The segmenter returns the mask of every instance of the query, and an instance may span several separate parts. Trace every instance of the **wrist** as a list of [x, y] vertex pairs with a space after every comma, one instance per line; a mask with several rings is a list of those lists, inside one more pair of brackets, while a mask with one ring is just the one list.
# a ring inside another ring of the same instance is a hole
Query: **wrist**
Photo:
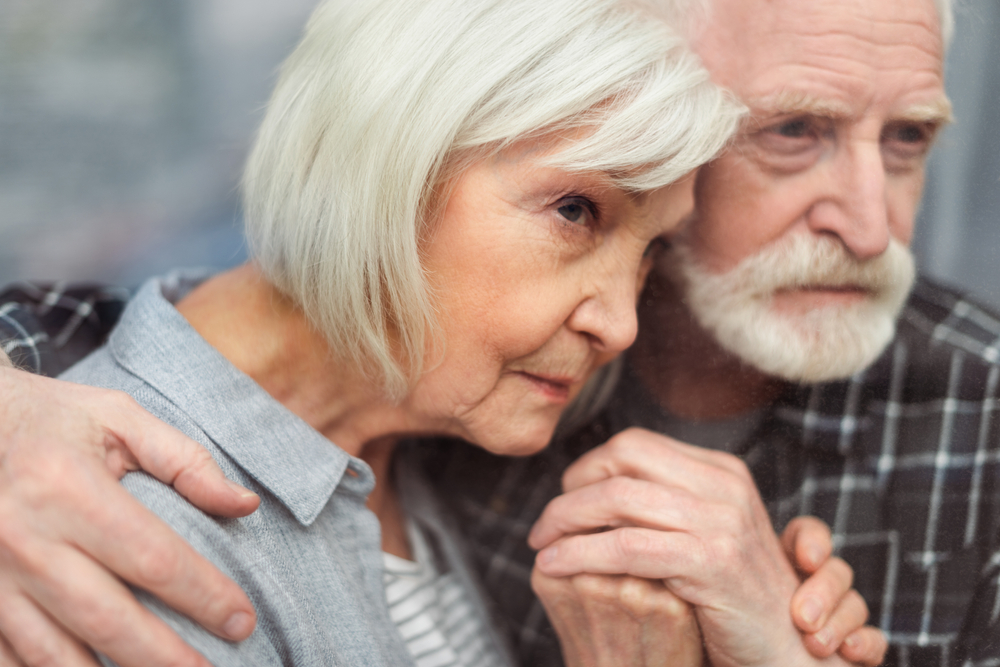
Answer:
[[1, 347], [0, 349], [0, 368], [13, 368], [13, 364], [9, 357]]

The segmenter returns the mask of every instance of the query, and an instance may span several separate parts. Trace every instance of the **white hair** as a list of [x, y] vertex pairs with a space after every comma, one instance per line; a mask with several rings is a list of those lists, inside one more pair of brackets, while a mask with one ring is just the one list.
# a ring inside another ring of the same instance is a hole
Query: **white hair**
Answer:
[[383, 378], [388, 394], [398, 400], [421, 370], [434, 327], [433, 304], [419, 260], [419, 247], [453, 165], [465, 159], [487, 157], [518, 141], [583, 127], [593, 130], [550, 160], [565, 169], [606, 171], [622, 188], [645, 190], [667, 185], [719, 153], [734, 130], [743, 108], [715, 86], [662, 13], [629, 0], [326, 0], [315, 11], [298, 46], [285, 63], [248, 162], [243, 183], [247, 233], [253, 257], [269, 280], [298, 303], [335, 351]]

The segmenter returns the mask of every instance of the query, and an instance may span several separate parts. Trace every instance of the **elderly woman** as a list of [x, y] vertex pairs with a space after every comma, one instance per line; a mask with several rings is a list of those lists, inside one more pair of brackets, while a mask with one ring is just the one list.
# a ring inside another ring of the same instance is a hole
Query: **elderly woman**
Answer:
[[535, 453], [549, 442], [563, 409], [580, 394], [590, 377], [631, 343], [636, 331], [635, 301], [656, 245], [691, 210], [691, 171], [722, 148], [739, 115], [653, 9], [617, 0], [331, 0], [319, 6], [280, 77], [246, 170], [244, 192], [251, 263], [205, 281], [180, 275], [148, 282], [132, 302], [107, 346], [65, 375], [73, 381], [124, 390], [155, 415], [205, 445], [229, 477], [261, 495], [261, 509], [245, 520], [220, 520], [197, 511], [169, 487], [140, 472], [125, 476], [124, 485], [246, 589], [259, 614], [259, 630], [239, 645], [216, 638], [147, 594], [141, 600], [215, 665], [303, 665], [504, 664], [509, 662], [442, 512], [398, 446], [409, 437], [445, 434], [502, 455]]

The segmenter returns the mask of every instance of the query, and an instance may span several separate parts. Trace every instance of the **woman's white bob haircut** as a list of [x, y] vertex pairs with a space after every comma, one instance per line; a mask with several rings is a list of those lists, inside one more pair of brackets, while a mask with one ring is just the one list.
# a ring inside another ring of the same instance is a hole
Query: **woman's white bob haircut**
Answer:
[[735, 128], [742, 108], [717, 89], [668, 23], [667, 0], [645, 4], [631, 0], [326, 0], [313, 13], [301, 42], [285, 63], [248, 163], [243, 184], [248, 237], [252, 254], [269, 280], [298, 303], [339, 354], [382, 376], [389, 396], [400, 399], [423, 367], [425, 351], [433, 340], [434, 307], [420, 263], [420, 247], [448, 180], [467, 160], [488, 158], [516, 142], [586, 128], [583, 138], [551, 159], [554, 164], [571, 170], [607, 172], [620, 186], [639, 192], [669, 184], [719, 153]]

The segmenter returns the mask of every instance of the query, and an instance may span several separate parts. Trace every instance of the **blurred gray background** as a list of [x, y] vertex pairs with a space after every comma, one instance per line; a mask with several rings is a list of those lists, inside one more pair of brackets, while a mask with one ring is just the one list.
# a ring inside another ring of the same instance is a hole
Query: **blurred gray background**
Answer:
[[[100, 280], [132, 287], [146, 276], [177, 266], [231, 266], [245, 257], [236, 189], [244, 156], [283, 57], [289, 52], [316, 0], [0, 0], [0, 285], [20, 278]], [[924, 272], [971, 290], [1000, 307], [1000, 0], [960, 0], [957, 35], [947, 63], [949, 89], [958, 122], [944, 133], [933, 157], [914, 246]]]

